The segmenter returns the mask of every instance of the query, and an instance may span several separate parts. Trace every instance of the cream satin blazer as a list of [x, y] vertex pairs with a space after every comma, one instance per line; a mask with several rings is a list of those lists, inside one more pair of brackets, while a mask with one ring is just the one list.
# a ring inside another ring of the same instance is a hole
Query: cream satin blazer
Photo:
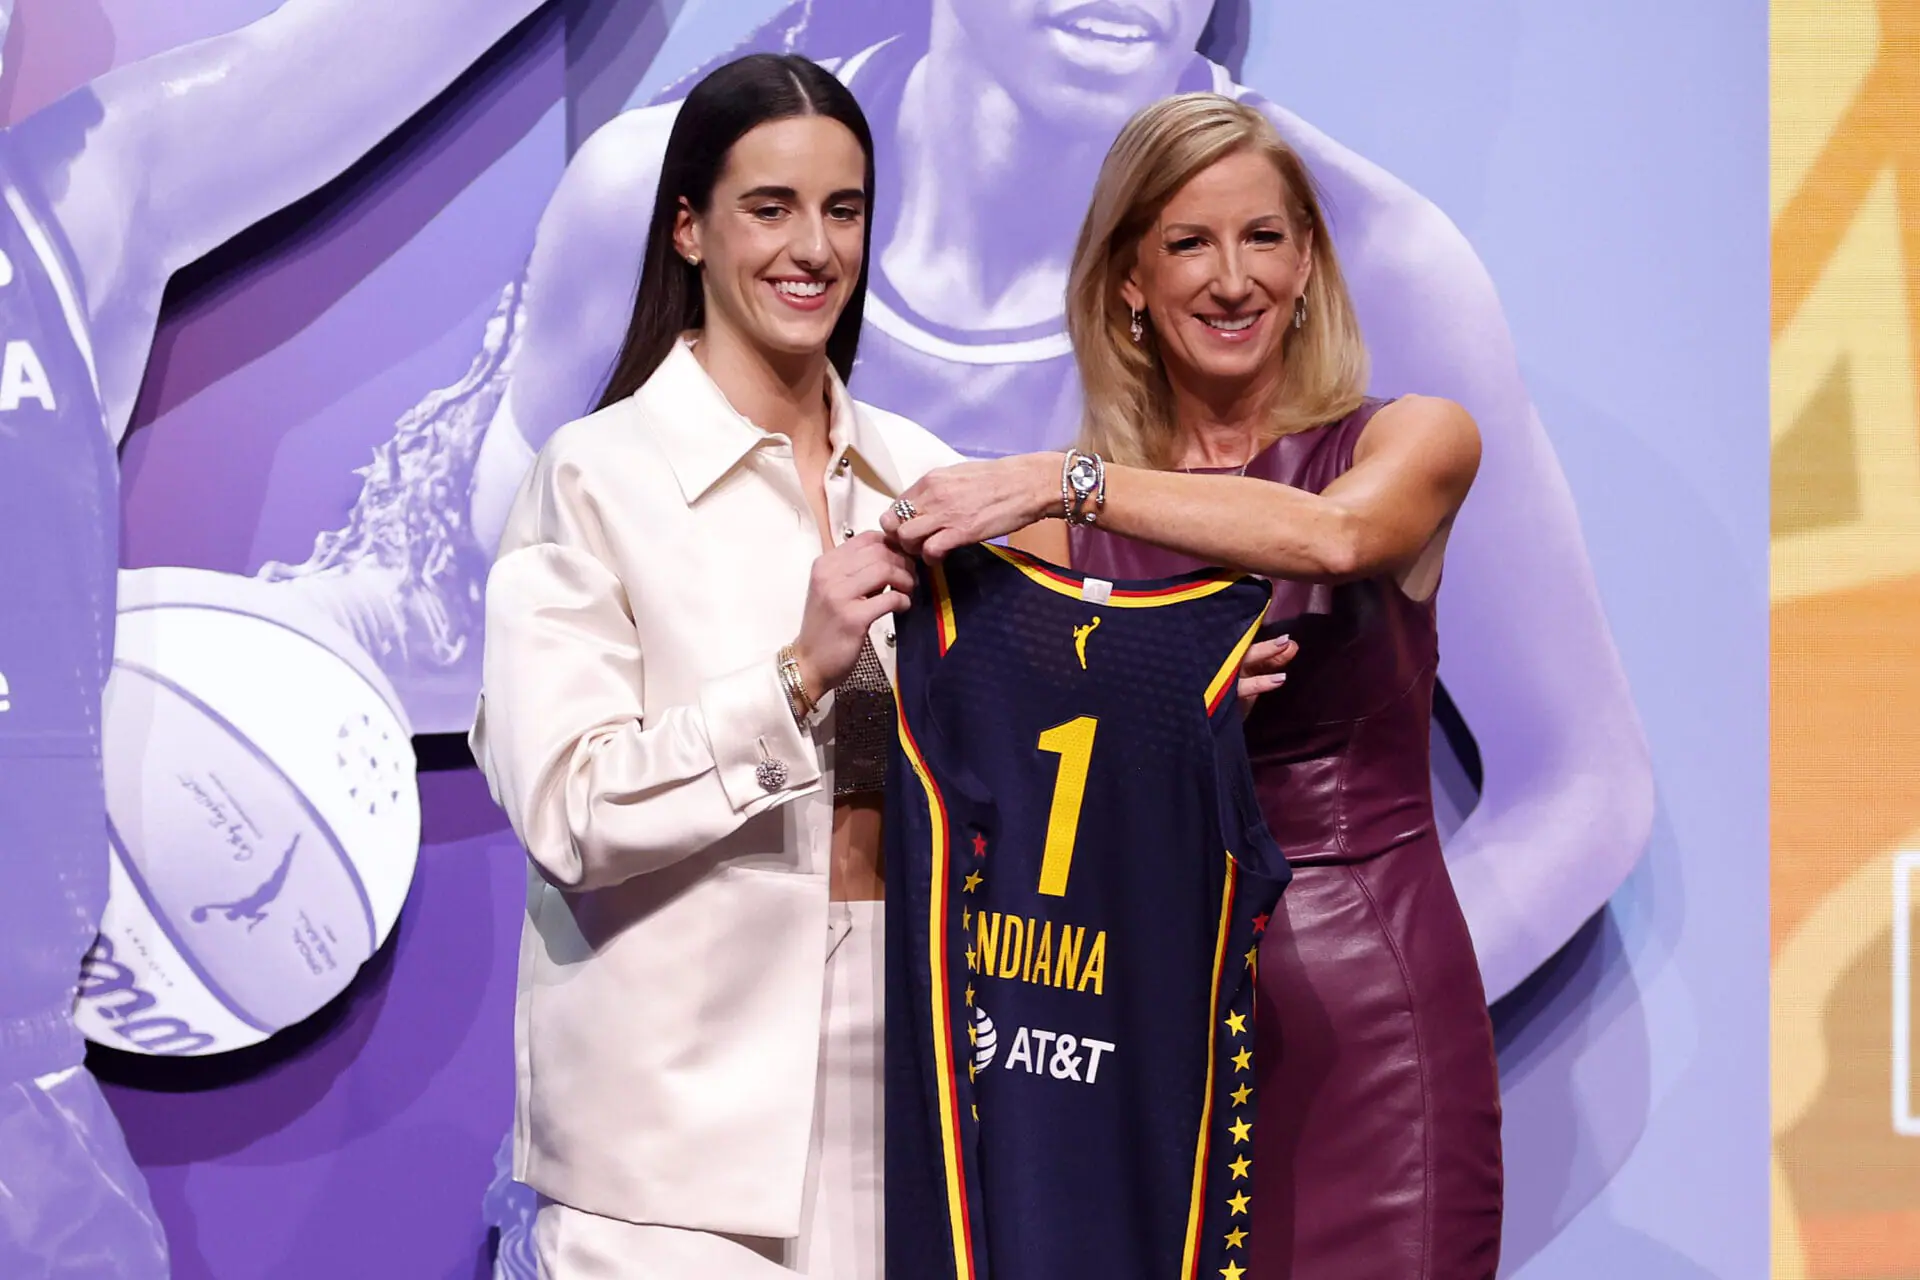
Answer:
[[[791, 444], [740, 417], [682, 343], [635, 396], [561, 428], [545, 446], [517, 496], [487, 585], [483, 693], [470, 744], [495, 796], [531, 857], [516, 1006], [515, 1176], [549, 1198], [591, 1213], [637, 1222], [767, 1237], [797, 1236], [813, 1115], [827, 936], [832, 791], [831, 698], [803, 731], [792, 718], [776, 668], [777, 649], [797, 635], [819, 536], [795, 472]], [[912, 422], [853, 401], [834, 380], [827, 496], [836, 542], [877, 526], [883, 509], [920, 475], [959, 456]], [[874, 624], [874, 647], [892, 676], [892, 617]]]

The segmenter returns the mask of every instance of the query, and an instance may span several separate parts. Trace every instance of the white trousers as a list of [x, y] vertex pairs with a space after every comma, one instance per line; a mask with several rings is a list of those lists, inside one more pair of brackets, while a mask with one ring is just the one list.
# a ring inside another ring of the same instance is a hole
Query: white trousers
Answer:
[[815, 1115], [799, 1237], [792, 1240], [754, 1238], [629, 1222], [593, 1215], [541, 1198], [532, 1239], [541, 1280], [794, 1280], [880, 1280], [882, 1269], [884, 910], [882, 902], [832, 902]]

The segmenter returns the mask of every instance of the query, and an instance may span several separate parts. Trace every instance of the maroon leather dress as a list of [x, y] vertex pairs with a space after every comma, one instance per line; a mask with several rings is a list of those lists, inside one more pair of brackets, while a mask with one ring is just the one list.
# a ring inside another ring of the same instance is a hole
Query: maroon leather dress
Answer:
[[[1438, 655], [1435, 604], [1411, 600], [1391, 579], [1336, 586], [1279, 581], [1263, 637], [1289, 633], [1299, 645], [1285, 686], [1257, 700], [1245, 726], [1264, 816], [1295, 874], [1261, 943], [1256, 1028], [1258, 1094], [1247, 1280], [1492, 1280], [1499, 1255], [1503, 1192], [1498, 1075], [1490, 1019], [1470, 938], [1443, 860], [1432, 804], [1428, 738]], [[1246, 474], [1317, 492], [1351, 466], [1355, 441], [1381, 402], [1371, 401], [1337, 423], [1282, 438], [1251, 461]], [[1112, 579], [1163, 577], [1199, 566], [1189, 559], [1097, 530], [1074, 529], [1071, 553], [1075, 570]]]

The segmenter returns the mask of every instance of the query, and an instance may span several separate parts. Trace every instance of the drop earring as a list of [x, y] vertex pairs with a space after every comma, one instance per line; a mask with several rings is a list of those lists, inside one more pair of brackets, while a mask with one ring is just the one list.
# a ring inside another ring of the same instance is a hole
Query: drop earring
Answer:
[[1303, 296], [1297, 297], [1293, 315], [1292, 327], [1296, 330], [1303, 328], [1307, 315], [1306, 305]]
[[1144, 328], [1142, 320], [1142, 311], [1130, 308], [1131, 315], [1130, 326], [1130, 333], [1134, 343], [1139, 344], [1143, 342], [1144, 336]]

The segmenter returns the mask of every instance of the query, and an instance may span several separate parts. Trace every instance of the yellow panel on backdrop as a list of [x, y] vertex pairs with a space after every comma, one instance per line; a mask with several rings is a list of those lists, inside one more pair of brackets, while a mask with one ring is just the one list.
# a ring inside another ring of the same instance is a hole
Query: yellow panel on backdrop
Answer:
[[1772, 39], [1773, 828], [1772, 834], [1774, 1265], [1781, 1280], [1891, 1280], [1920, 1272], [1920, 1077], [1916, 1077], [1914, 977], [1920, 966], [1920, 826], [1920, 344], [1920, 0], [1775, 0]]

